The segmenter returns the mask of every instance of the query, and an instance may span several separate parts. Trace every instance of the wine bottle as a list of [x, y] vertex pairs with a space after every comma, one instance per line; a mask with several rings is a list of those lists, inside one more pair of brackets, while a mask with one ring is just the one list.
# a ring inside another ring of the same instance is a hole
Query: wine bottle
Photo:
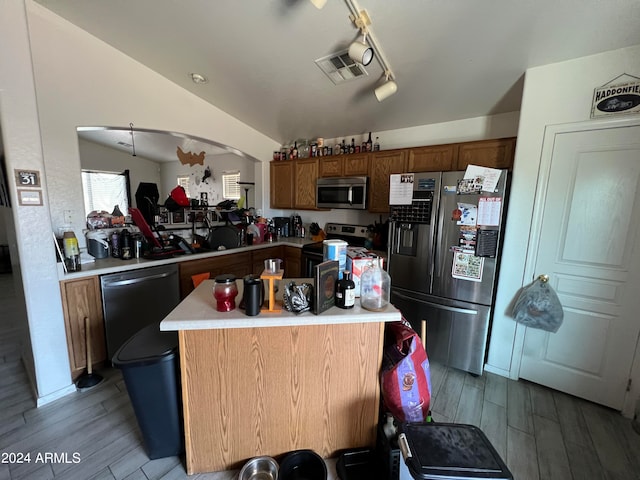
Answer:
[[365, 147], [367, 152], [371, 152], [373, 148], [372, 143], [371, 132], [369, 132], [368, 138], [366, 142], [365, 143]]
[[352, 138], [351, 143], [349, 147], [349, 154], [351, 154], [355, 153], [355, 142], [354, 138]]
[[373, 145], [373, 151], [378, 151], [380, 150], [379, 137], [376, 137], [376, 140], [374, 144]]
[[292, 152], [292, 158], [294, 159], [298, 158], [298, 154], [297, 141], [296, 142], [295, 140], [294, 145]]

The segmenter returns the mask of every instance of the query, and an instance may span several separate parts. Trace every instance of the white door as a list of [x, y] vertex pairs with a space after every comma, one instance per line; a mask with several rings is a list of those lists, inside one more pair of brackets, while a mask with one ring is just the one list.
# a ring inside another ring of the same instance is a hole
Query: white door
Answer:
[[522, 378], [620, 410], [622, 408], [640, 328], [640, 241], [638, 228], [640, 221], [640, 125], [546, 134], [542, 163], [549, 165], [548, 176], [541, 174], [541, 181], [547, 185], [540, 191], [544, 208], [539, 213], [539, 237], [532, 278], [546, 273], [564, 308], [564, 323], [555, 334], [532, 328], [526, 328], [520, 372]]

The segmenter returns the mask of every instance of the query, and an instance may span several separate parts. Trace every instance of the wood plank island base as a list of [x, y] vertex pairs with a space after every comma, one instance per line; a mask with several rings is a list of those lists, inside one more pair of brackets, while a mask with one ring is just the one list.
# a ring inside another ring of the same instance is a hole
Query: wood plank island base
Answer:
[[[348, 311], [333, 307], [319, 316], [308, 312], [297, 316], [284, 310], [279, 313], [264, 313], [251, 318], [238, 309], [223, 313], [216, 311], [213, 295], [213, 281], [204, 281], [161, 322], [161, 330], [178, 330], [179, 336], [187, 474], [192, 474], [240, 468], [250, 458], [261, 455], [278, 456], [297, 449], [312, 449], [325, 458], [334, 457], [339, 450], [374, 445], [380, 398], [379, 381], [385, 322], [401, 320], [401, 313], [391, 305], [381, 312], [370, 312], [357, 306]], [[239, 281], [236, 304], [240, 303], [243, 287]], [[281, 282], [279, 296], [284, 288]]]

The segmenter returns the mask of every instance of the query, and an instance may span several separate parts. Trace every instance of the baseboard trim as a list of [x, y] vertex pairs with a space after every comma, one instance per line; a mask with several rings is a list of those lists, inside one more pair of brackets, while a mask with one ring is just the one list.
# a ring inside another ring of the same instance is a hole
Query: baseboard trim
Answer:
[[36, 406], [39, 408], [61, 398], [74, 392], [77, 390], [75, 384], [72, 384], [64, 388], [56, 391], [52, 393], [36, 399]]

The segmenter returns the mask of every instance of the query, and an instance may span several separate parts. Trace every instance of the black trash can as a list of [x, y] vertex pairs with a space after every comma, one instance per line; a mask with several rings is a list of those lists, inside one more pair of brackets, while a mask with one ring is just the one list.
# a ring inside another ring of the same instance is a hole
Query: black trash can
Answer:
[[150, 459], [154, 459], [179, 455], [184, 452], [184, 444], [181, 414], [182, 410], [179, 383], [178, 338], [177, 332], [160, 332], [158, 323], [146, 327], [135, 334], [118, 349], [112, 360], [113, 366], [121, 370], [125, 383], [143, 438], [145, 448]]

